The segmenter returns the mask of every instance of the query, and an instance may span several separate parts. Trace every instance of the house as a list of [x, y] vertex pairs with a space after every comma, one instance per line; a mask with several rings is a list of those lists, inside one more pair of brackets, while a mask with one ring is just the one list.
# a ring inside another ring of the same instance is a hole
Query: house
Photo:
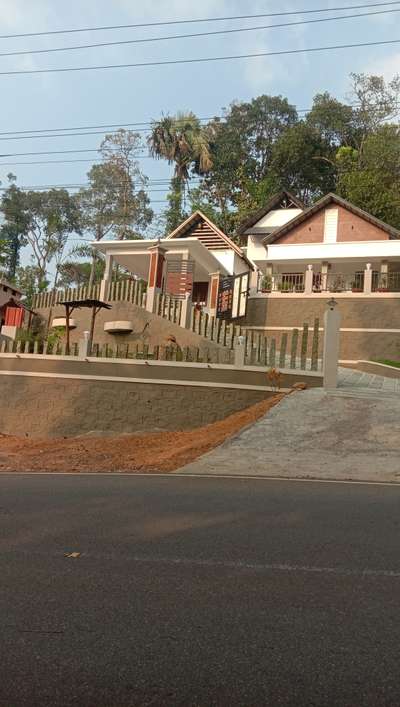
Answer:
[[[319, 319], [321, 326], [327, 301], [334, 296], [342, 313], [341, 358], [347, 360], [376, 357], [400, 357], [400, 232], [334, 194], [328, 194], [308, 208], [287, 190], [274, 196], [240, 226], [234, 241], [225, 234], [203, 213], [196, 211], [166, 238], [150, 241], [102, 241], [92, 246], [105, 256], [106, 265], [100, 293], [101, 299], [107, 299], [114, 263], [147, 282], [146, 310], [156, 312], [157, 295], [162, 294], [199, 304], [209, 315], [222, 314], [218, 309], [218, 296], [229, 278], [235, 278], [238, 287], [232, 286], [233, 295], [240, 304], [234, 311], [242, 316], [237, 320], [245, 330], [256, 331], [279, 338], [284, 332]], [[182, 307], [182, 326], [187, 326], [187, 307]]]
[[211, 313], [215, 313], [220, 277], [244, 274], [257, 269], [248, 259], [243, 249], [222, 232], [211, 220], [200, 211], [196, 211], [164, 239], [125, 241], [101, 241], [93, 244], [94, 248], [104, 255], [106, 265], [100, 292], [100, 299], [106, 299], [111, 280], [114, 264], [147, 281], [147, 302], [146, 306], [149, 311], [155, 311], [156, 296], [161, 293], [180, 298], [190, 297], [191, 301], [201, 306]]
[[316, 316], [322, 321], [327, 300], [333, 296], [338, 303], [342, 316], [341, 343], [341, 358], [347, 360], [376, 357], [400, 357], [400, 231], [383, 222], [334, 194], [328, 194], [307, 208], [289, 192], [281, 192], [239, 227], [238, 235], [247, 258], [255, 264], [258, 274], [249, 298], [246, 319], [247, 328], [277, 335], [292, 327], [301, 327], [304, 321], [311, 322]]

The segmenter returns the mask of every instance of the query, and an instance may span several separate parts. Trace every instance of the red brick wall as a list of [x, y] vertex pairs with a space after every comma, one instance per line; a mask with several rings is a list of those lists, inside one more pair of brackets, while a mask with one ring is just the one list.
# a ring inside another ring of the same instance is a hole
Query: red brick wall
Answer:
[[339, 207], [338, 226], [338, 231], [337, 242], [365, 241], [388, 240], [389, 238], [389, 234], [381, 229], [342, 207]]
[[[338, 227], [337, 242], [365, 241], [388, 240], [390, 234], [349, 211], [343, 207], [338, 206]], [[324, 233], [325, 209], [319, 212], [280, 238], [276, 243], [283, 244], [320, 243], [324, 242]], [[335, 204], [330, 204], [328, 208], [335, 208]]]
[[323, 243], [324, 225], [324, 211], [322, 210], [302, 223], [286, 234], [281, 237], [276, 243], [283, 244], [319, 243]]

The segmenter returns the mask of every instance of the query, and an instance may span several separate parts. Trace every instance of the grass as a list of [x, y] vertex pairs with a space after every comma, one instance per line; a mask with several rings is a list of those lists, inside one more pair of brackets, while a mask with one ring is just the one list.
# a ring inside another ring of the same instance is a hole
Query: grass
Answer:
[[373, 359], [372, 362], [374, 362], [384, 364], [390, 366], [397, 367], [395, 368], [400, 368], [400, 361], [395, 361], [387, 359]]

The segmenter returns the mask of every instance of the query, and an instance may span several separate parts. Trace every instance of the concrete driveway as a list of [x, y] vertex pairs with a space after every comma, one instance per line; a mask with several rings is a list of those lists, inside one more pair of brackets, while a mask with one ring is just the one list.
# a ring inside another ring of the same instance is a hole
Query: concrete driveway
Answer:
[[180, 470], [187, 474], [235, 475], [327, 479], [344, 479], [400, 482], [400, 395], [392, 390], [384, 390], [381, 386], [369, 387], [350, 385], [349, 381], [332, 394], [327, 394], [321, 388], [296, 392], [287, 397], [258, 422], [221, 446]]

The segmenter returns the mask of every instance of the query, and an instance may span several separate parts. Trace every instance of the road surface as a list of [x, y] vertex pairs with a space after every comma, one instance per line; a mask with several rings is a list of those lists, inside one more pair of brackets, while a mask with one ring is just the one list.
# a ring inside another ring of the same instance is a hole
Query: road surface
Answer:
[[400, 487], [390, 486], [179, 477], [0, 475], [0, 707], [250, 707], [288, 705], [295, 707], [379, 707], [400, 705], [400, 554], [399, 549]]

